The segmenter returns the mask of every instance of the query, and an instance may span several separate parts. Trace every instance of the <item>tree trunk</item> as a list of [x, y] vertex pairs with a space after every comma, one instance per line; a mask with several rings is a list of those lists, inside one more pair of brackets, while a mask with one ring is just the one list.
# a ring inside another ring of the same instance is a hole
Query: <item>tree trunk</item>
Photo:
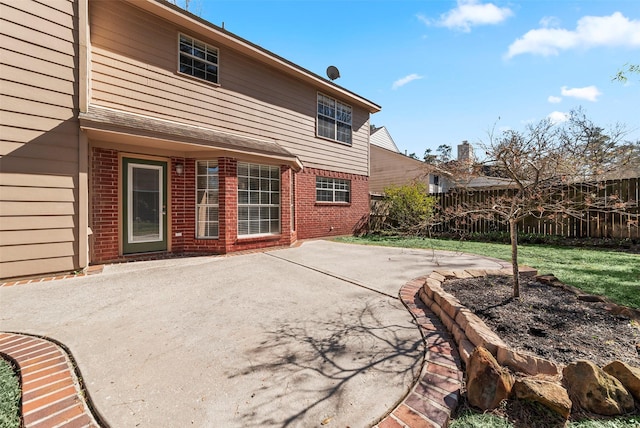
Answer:
[[511, 218], [509, 221], [510, 229], [511, 251], [512, 258], [513, 278], [513, 297], [517, 299], [520, 295], [519, 273], [518, 260], [518, 240], [517, 223], [516, 219]]

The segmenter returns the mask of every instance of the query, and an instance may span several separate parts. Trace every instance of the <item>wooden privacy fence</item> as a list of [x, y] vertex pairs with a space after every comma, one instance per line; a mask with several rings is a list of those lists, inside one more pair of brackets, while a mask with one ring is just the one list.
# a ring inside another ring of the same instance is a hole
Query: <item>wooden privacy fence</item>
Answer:
[[[579, 218], [546, 213], [542, 218], [528, 218], [518, 224], [519, 232], [544, 235], [558, 235], [566, 237], [585, 238], [640, 238], [640, 230], [638, 223], [640, 192], [640, 177], [630, 179], [610, 180], [600, 183], [598, 187], [598, 198], [605, 202], [604, 206], [594, 210], [584, 210]], [[508, 225], [497, 216], [493, 217], [485, 215], [468, 214], [435, 226], [435, 232], [453, 232], [465, 234], [476, 233], [481, 234], [499, 231], [508, 232]], [[439, 209], [446, 211], [448, 207], [471, 206], [488, 206], [491, 200], [503, 194], [509, 190], [501, 189], [488, 189], [484, 190], [461, 191], [436, 194]], [[618, 195], [617, 201], [627, 202], [626, 213], [617, 212], [613, 204], [607, 208], [606, 201], [613, 195]], [[579, 196], [579, 190], [572, 189], [574, 196]]]

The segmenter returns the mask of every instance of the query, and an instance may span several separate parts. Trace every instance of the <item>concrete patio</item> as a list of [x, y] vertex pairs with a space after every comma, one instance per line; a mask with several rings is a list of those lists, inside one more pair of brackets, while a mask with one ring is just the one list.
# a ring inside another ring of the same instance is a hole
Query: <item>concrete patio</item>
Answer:
[[425, 346], [410, 314], [398, 298], [398, 290], [408, 281], [437, 269], [500, 268], [497, 262], [480, 257], [451, 253], [351, 245], [325, 241], [309, 241], [297, 248], [225, 257], [201, 257], [105, 266], [101, 275], [0, 288], [0, 330], [44, 335], [64, 343], [76, 359], [93, 402], [104, 419], [113, 427], [210, 426], [240, 427], [257, 426], [317, 426], [323, 421], [330, 421], [330, 426], [372, 426], [403, 399], [421, 369]]

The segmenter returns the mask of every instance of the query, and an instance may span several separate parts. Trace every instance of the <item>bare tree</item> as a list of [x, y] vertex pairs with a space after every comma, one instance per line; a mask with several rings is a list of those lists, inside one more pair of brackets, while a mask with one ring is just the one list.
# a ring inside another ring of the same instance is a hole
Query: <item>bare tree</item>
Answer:
[[607, 130], [594, 125], [580, 109], [573, 112], [565, 125], [557, 125], [546, 119], [526, 127], [524, 132], [506, 130], [496, 137], [491, 131], [488, 143], [482, 145], [486, 158], [483, 164], [468, 162], [452, 162], [439, 166], [454, 183], [455, 192], [471, 192], [474, 179], [490, 171], [490, 175], [502, 178], [502, 184], [506, 189], [485, 200], [461, 204], [440, 212], [440, 221], [446, 222], [455, 218], [475, 216], [497, 217], [509, 225], [513, 272], [513, 297], [520, 297], [518, 258], [518, 224], [528, 217], [549, 218], [556, 216], [581, 218], [587, 210], [613, 210], [627, 213], [630, 205], [636, 206], [638, 201], [621, 201], [618, 195], [601, 195], [599, 188], [602, 179], [607, 178], [610, 173], [631, 161], [637, 148], [635, 144], [623, 143], [624, 129], [617, 125]]

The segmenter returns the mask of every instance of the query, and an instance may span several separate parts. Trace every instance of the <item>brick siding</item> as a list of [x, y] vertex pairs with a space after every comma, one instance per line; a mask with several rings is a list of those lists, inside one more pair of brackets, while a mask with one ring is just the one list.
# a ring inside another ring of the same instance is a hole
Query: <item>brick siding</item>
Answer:
[[[329, 171], [312, 168], [306, 168], [300, 173], [296, 174], [295, 182], [296, 190], [296, 216], [298, 237], [302, 239], [352, 234], [367, 218], [369, 213], [369, 200], [368, 177], [360, 175]], [[349, 180], [351, 184], [350, 195], [351, 200], [350, 204], [316, 202], [316, 176], [328, 177]]]
[[[168, 166], [169, 179], [168, 184], [170, 188], [168, 254], [221, 254], [269, 247], [290, 245], [297, 239], [298, 233], [291, 231], [291, 190], [293, 171], [288, 166], [281, 166], [281, 235], [239, 238], [237, 232], [237, 160], [233, 158], [218, 158], [220, 195], [219, 204], [219, 237], [215, 239], [197, 239], [195, 222], [196, 202], [195, 180], [196, 172], [196, 159], [172, 157]], [[120, 243], [119, 229], [118, 225], [120, 220], [118, 194], [119, 171], [118, 154], [116, 150], [93, 148], [91, 155], [91, 226], [93, 233], [90, 244], [91, 248], [91, 264], [139, 258], [145, 255], [123, 255], [119, 253]], [[178, 174], [175, 167], [178, 163], [184, 166], [182, 174]], [[315, 196], [315, 177], [312, 192]]]

